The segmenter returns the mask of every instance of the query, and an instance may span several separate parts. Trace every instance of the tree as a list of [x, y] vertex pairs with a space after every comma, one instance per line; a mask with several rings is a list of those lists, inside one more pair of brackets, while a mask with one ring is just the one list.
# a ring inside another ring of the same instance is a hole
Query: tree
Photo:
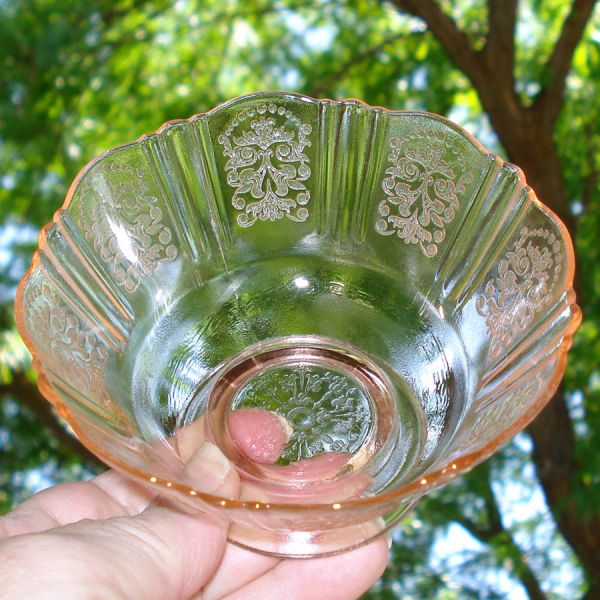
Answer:
[[[95, 153], [156, 128], [162, 121], [207, 109], [226, 99], [256, 89], [287, 88], [322, 97], [358, 97], [369, 103], [394, 108], [419, 108], [448, 115], [470, 128], [482, 141], [524, 169], [528, 182], [569, 227], [576, 242], [579, 270], [577, 293], [586, 318], [577, 337], [564, 385], [525, 435], [457, 483], [427, 498], [398, 530], [392, 563], [372, 597], [495, 597], [510, 588], [493, 576], [503, 576], [533, 599], [555, 594], [600, 596], [600, 374], [595, 357], [600, 355], [600, 221], [598, 179], [600, 164], [600, 16], [593, 0], [436, 0], [331, 0], [181, 1], [175, 2], [128, 0], [76, 5], [60, 0], [20, 0], [0, 6], [0, 88], [8, 92], [0, 101], [0, 232], [0, 326], [0, 391], [4, 399], [0, 416], [0, 441], [5, 447], [0, 468], [10, 493], [0, 499], [4, 510], [37, 485], [27, 474], [43, 472], [49, 481], [79, 477], [101, 468], [56, 421], [36, 390], [25, 353], [15, 337], [11, 306], [15, 283], [24, 270], [34, 245], [32, 233], [49, 219], [78, 169]], [[503, 493], [529, 486], [541, 490], [549, 510], [519, 521], [503, 502]], [[458, 528], [469, 533], [472, 544], [444, 562], [437, 558], [445, 534]], [[546, 535], [547, 548], [534, 546], [534, 535]], [[570, 581], [566, 589], [552, 574]]]
[[[505, 1], [493, 0], [488, 1], [487, 33], [480, 48], [476, 50], [466, 34], [459, 30], [455, 22], [434, 1], [393, 0], [397, 7], [424, 20], [450, 59], [470, 80], [510, 160], [523, 168], [530, 184], [575, 234], [576, 225], [570, 210], [570, 199], [567, 189], [555, 129], [564, 101], [565, 83], [575, 51], [593, 11], [595, 0], [574, 0], [550, 54], [542, 68], [538, 91], [526, 103], [519, 97], [515, 84], [515, 29], [518, 4], [516, 0]], [[577, 554], [588, 574], [590, 583], [589, 594], [600, 595], [600, 539], [594, 532], [600, 531], [600, 511], [593, 511], [588, 521], [581, 519], [574, 494], [585, 485], [581, 479], [583, 474], [565, 398], [565, 390], [562, 386], [539, 418], [528, 429], [533, 441], [533, 457], [546, 499], [562, 533]], [[555, 431], [562, 431], [562, 436], [556, 436]], [[582, 291], [578, 285], [579, 298]]]

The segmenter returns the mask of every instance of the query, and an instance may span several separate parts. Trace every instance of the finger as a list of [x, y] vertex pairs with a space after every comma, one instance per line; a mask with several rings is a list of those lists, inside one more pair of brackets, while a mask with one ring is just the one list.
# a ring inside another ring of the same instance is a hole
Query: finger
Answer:
[[350, 552], [331, 557], [308, 560], [284, 560], [272, 569], [248, 584], [225, 597], [225, 600], [279, 600], [283, 597], [287, 600], [354, 600], [362, 594], [381, 576], [387, 564], [388, 550], [385, 540], [379, 539], [368, 545]]
[[257, 408], [242, 408], [229, 413], [228, 422], [229, 430], [232, 437], [242, 453], [255, 463], [266, 464], [272, 464], [278, 459], [285, 445], [288, 441], [290, 428], [285, 419], [272, 412]]
[[190, 424], [177, 430], [175, 437], [175, 444], [177, 452], [184, 463], [190, 459], [194, 453], [207, 439], [205, 417], [202, 415]]
[[[142, 486], [113, 470], [109, 470], [89, 481], [65, 483], [42, 491], [32, 496], [8, 514], [0, 518], [0, 540], [16, 535], [40, 532], [86, 519], [97, 520], [120, 516], [136, 515], [145, 510], [157, 495], [157, 491], [149, 487]], [[183, 445], [183, 459], [189, 461], [202, 442], [200, 434], [202, 423], [197, 423], [181, 431], [179, 440]], [[208, 485], [214, 485], [214, 480]]]
[[96, 520], [137, 514], [147, 507], [155, 495], [154, 491], [143, 488], [115, 471], [108, 471], [87, 482], [66, 483], [42, 491], [29, 498], [10, 513], [0, 518], [0, 539], [16, 535], [39, 532], [86, 519]]
[[[143, 512], [133, 517], [117, 517], [96, 521], [86, 520], [39, 534], [13, 537], [0, 546], [0, 580], [8, 576], [6, 589], [18, 591], [20, 596], [37, 598], [41, 590], [50, 591], [50, 597], [73, 598], [87, 597], [92, 585], [97, 597], [118, 598], [189, 598], [210, 580], [220, 565], [226, 545], [226, 528], [220, 526], [208, 517], [197, 512], [189, 514], [155, 502]], [[186, 466], [195, 477], [199, 477], [207, 493], [234, 494], [239, 481], [232, 465], [212, 443], [204, 442], [190, 457]], [[46, 583], [34, 576], [26, 582], [11, 577], [11, 572], [20, 573], [35, 569], [36, 560], [45, 566], [38, 570]], [[102, 493], [101, 489], [95, 486], [98, 493]]]
[[139, 484], [118, 472], [111, 469], [106, 471], [90, 481], [95, 485], [105, 492], [108, 496], [125, 508], [130, 515], [138, 514], [147, 508], [157, 494], [156, 490]]
[[[240, 483], [236, 470], [224, 477], [218, 474], [221, 468], [225, 468], [226, 459], [214, 444], [206, 441], [205, 424], [202, 417], [178, 433], [178, 452], [186, 462], [184, 477], [187, 483], [205, 488], [208, 482], [221, 482], [220, 491], [231, 497], [240, 497]], [[287, 438], [283, 426], [274, 414], [260, 409], [242, 409], [231, 414], [237, 415], [229, 421], [232, 437], [242, 452], [252, 460], [276, 460]], [[252, 581], [279, 563], [280, 559], [268, 557], [247, 551], [232, 545], [228, 545], [218, 570], [213, 578], [197, 597], [200, 600], [216, 600]], [[215, 461], [215, 466], [207, 468], [207, 464]]]
[[117, 517], [102, 521], [83, 521], [44, 533], [13, 537], [0, 544], [0, 579], [3, 583], [0, 598], [49, 598], [74, 599], [92, 597], [156, 600], [189, 598], [210, 580], [220, 563], [226, 544], [226, 532], [207, 518], [189, 515], [156, 505], [134, 517]]
[[281, 559], [257, 554], [228, 543], [219, 569], [213, 578], [193, 600], [219, 600], [255, 580], [281, 562]]
[[[281, 491], [269, 484], [258, 484], [248, 479], [243, 480], [241, 498], [247, 500], [283, 502], [295, 502], [299, 500], [324, 502], [342, 500], [362, 492], [370, 485], [370, 476], [365, 472], [346, 478], [341, 482], [335, 476], [343, 469], [352, 469], [351, 454], [335, 452], [326, 452], [306, 459], [298, 460], [286, 465], [275, 464], [289, 440], [293, 431], [286, 419], [273, 412], [256, 408], [242, 408], [229, 413], [228, 424], [231, 436], [241, 453], [255, 463], [260, 464], [262, 473], [275, 481], [283, 477], [289, 482], [297, 481], [298, 485], [293, 491], [286, 490], [284, 497], [277, 497]], [[318, 482], [318, 486], [309, 486], [303, 485], [307, 479]]]
[[175, 448], [183, 464], [183, 471], [177, 478], [179, 482], [201, 492], [235, 498], [239, 497], [240, 480], [235, 467], [216, 445], [208, 440], [206, 433], [206, 422], [204, 416], [200, 416], [196, 421], [177, 431], [175, 441]]
[[239, 498], [240, 482], [238, 473], [233, 465], [216, 445], [211, 442], [205, 441], [193, 452], [185, 464], [183, 472], [180, 479], [183, 483], [196, 490], [230, 498]]
[[[230, 433], [241, 452], [255, 462], [262, 463], [266, 472], [273, 469], [274, 473], [285, 474], [291, 478], [327, 479], [340, 470], [350, 459], [349, 455], [337, 453], [328, 453], [309, 459], [282, 466], [271, 465], [279, 456], [283, 447], [289, 438], [289, 431], [274, 413], [258, 409], [240, 409], [229, 416]], [[280, 559], [259, 555], [237, 547], [229, 545], [219, 569], [215, 576], [202, 591], [196, 600], [216, 600], [235, 593], [265, 576], [281, 563]], [[248, 481], [242, 481], [242, 496], [256, 492]], [[378, 528], [367, 534], [367, 538], [377, 534]], [[388, 554], [384, 549], [384, 565]]]

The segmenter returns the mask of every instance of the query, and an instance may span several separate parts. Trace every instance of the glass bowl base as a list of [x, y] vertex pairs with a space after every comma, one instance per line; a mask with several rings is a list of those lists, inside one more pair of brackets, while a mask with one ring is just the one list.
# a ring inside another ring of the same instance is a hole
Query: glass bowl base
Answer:
[[[211, 380], [196, 389], [183, 413], [177, 429], [184, 429], [203, 418], [205, 434], [235, 466], [243, 481], [250, 482], [254, 493], [273, 502], [296, 502], [325, 503], [343, 500], [384, 488], [389, 482], [413, 471], [426, 439], [423, 411], [407, 384], [395, 374], [390, 374], [357, 349], [339, 341], [317, 336], [289, 336], [266, 341], [249, 348], [220, 369]], [[231, 433], [230, 417], [243, 409], [267, 411], [277, 416], [286, 432], [286, 440], [277, 456], [267, 462], [245, 451]]]
[[402, 502], [391, 514], [370, 521], [336, 529], [326, 529], [311, 531], [279, 531], [246, 527], [236, 524], [232, 525], [228, 532], [228, 541], [242, 548], [265, 555], [283, 558], [314, 558], [331, 556], [349, 551], [368, 544], [393, 529], [416, 504], [418, 499]]

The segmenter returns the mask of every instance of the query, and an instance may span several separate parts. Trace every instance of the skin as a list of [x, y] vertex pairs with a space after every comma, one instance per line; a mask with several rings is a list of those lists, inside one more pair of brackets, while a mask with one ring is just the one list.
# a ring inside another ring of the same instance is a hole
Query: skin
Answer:
[[[227, 532], [204, 515], [184, 513], [156, 496], [152, 490], [143, 488], [112, 470], [89, 481], [63, 484], [36, 494], [0, 520], [0, 599], [77, 599], [212, 600], [224, 598], [228, 600], [346, 600], [357, 598], [370, 587], [386, 568], [388, 549], [383, 537], [356, 550], [333, 557], [305, 560], [272, 558], [252, 553], [227, 543]], [[239, 492], [239, 482], [234, 468], [226, 469], [215, 477], [215, 492], [228, 494]], [[205, 442], [188, 458], [187, 466], [194, 474], [205, 465], [206, 447]], [[264, 460], [266, 453], [253, 440], [254, 447]], [[265, 423], [273, 427], [272, 415], [265, 415]], [[206, 482], [212, 473], [202, 473], [202, 481]], [[274, 436], [279, 440], [282, 433], [273, 428]], [[258, 428], [255, 414], [250, 428]]]

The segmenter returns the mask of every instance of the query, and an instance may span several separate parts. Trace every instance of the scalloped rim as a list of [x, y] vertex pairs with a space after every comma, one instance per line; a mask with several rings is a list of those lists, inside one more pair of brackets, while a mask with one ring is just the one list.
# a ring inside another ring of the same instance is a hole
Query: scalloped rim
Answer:
[[[137, 481], [162, 487], [167, 495], [177, 492], [188, 498], [188, 502], [200, 501], [212, 507], [226, 509], [271, 510], [337, 513], [354, 509], [373, 507], [411, 498], [417, 498], [429, 491], [447, 483], [466, 472], [490, 456], [502, 445], [531, 422], [551, 399], [564, 374], [567, 358], [574, 334], [581, 322], [582, 313], [575, 301], [573, 286], [575, 267], [575, 254], [570, 234], [565, 224], [549, 207], [542, 203], [527, 183], [523, 170], [486, 149], [474, 136], [457, 124], [442, 116], [425, 111], [409, 110], [393, 110], [378, 106], [371, 106], [360, 100], [352, 98], [339, 100], [321, 99], [282, 90], [275, 90], [245, 94], [224, 102], [205, 112], [197, 113], [186, 119], [169, 120], [154, 131], [143, 134], [134, 141], [114, 147], [94, 157], [79, 171], [70, 186], [62, 206], [54, 213], [52, 220], [41, 229], [38, 238], [38, 249], [34, 252], [31, 265], [18, 285], [15, 300], [16, 327], [32, 356], [32, 368], [38, 375], [38, 387], [47, 400], [54, 405], [59, 415], [66, 420], [82, 444], [109, 466], [126, 473]], [[67, 210], [82, 178], [95, 164], [114, 152], [139, 144], [147, 139], [161, 134], [173, 126], [208, 118], [240, 100], [278, 96], [323, 104], [359, 106], [369, 111], [397, 115], [415, 114], [437, 120], [456, 131], [472, 143], [481, 154], [501, 161], [501, 165], [515, 170], [520, 185], [526, 190], [528, 197], [559, 229], [565, 245], [567, 270], [565, 278], [568, 284], [566, 291], [571, 317], [558, 353], [555, 371], [546, 391], [530, 409], [518, 420], [478, 451], [467, 454], [443, 466], [420, 480], [372, 497], [353, 499], [341, 503], [311, 504], [292, 504], [234, 500], [205, 493], [182, 484], [161, 479], [121, 462], [106, 457], [102, 449], [88, 438], [48, 381], [34, 346], [27, 332], [24, 321], [23, 293], [29, 280], [36, 269], [46, 245], [46, 235], [49, 228], [59, 221], [61, 213]]]

